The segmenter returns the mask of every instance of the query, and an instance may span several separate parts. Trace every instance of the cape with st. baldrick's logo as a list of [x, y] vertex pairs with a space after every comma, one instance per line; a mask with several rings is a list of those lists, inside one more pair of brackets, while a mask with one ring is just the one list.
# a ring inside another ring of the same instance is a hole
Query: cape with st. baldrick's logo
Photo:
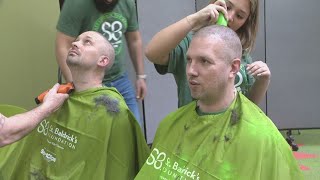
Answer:
[[125, 103], [122, 96], [113, 88], [101, 87], [79, 92], [72, 93], [69, 98], [60, 109], [39, 124], [37, 128], [29, 135], [22, 140], [4, 148], [0, 149], [0, 180], [54, 179], [83, 180], [93, 179], [98, 180], [111, 179], [128, 180], [134, 178], [145, 161], [149, 151], [139, 125]]
[[285, 180], [304, 179], [290, 148], [286, 141], [272, 122], [257, 106], [240, 93], [238, 93], [237, 97], [226, 111], [215, 114], [200, 113], [195, 101], [178, 109], [177, 111], [170, 114], [161, 122], [156, 134], [152, 150], [146, 162], [135, 179], [140, 180], [150, 179], [155, 180], [214, 180], [221, 179], [246, 180], [250, 179], [257, 180]]

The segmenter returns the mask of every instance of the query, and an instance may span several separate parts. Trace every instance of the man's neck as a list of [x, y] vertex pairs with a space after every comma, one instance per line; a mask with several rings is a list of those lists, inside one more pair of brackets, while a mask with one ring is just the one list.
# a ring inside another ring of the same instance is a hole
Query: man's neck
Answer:
[[99, 73], [87, 72], [89, 73], [82, 71], [82, 72], [74, 70], [72, 74], [73, 82], [75, 89], [76, 92], [84, 91], [85, 90], [98, 87], [102, 87], [103, 86], [102, 83], [101, 75]]
[[93, 88], [101, 87], [103, 86], [101, 80], [94, 80], [90, 79], [92, 80], [84, 79], [73, 79], [73, 83], [75, 87], [75, 91], [78, 92], [86, 90]]
[[200, 110], [205, 113], [215, 113], [225, 111], [232, 103], [236, 96], [237, 91], [235, 89], [229, 91], [223, 95], [222, 94], [219, 98], [215, 98], [210, 100], [200, 100], [197, 102], [197, 106], [198, 104]]

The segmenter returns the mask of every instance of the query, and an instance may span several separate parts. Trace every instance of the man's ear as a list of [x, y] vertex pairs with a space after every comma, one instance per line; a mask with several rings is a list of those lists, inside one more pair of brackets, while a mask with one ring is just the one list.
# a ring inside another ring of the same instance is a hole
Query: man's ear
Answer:
[[231, 77], [236, 77], [236, 75], [239, 71], [240, 70], [241, 60], [238, 58], [234, 59], [233, 59], [231, 63], [231, 67], [230, 74]]
[[108, 57], [104, 55], [100, 56], [98, 63], [98, 66], [103, 67], [105, 67], [109, 65], [110, 61]]

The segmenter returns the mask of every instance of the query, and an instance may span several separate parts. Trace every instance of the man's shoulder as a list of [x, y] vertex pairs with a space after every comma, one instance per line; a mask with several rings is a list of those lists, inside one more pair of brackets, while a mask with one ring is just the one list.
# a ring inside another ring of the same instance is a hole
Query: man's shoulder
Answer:
[[122, 96], [118, 90], [114, 87], [109, 87], [105, 86], [100, 89], [104, 92], [109, 93], [116, 96]]
[[93, 1], [89, 0], [66, 0], [63, 5], [62, 7], [56, 27], [57, 30], [69, 36], [73, 37], [77, 37], [82, 31], [87, 29], [87, 23], [89, 23], [93, 14], [97, 14], [97, 10], [95, 6]]
[[162, 141], [167, 138], [172, 139], [172, 133], [176, 133], [177, 131], [175, 130], [180, 129], [184, 129], [180, 127], [184, 127], [185, 123], [190, 115], [190, 114], [195, 113], [195, 107], [196, 103], [194, 102], [192, 102], [170, 113], [163, 119], [161, 121], [158, 126], [155, 137], [154, 142], [154, 144], [156, 144], [161, 141]]
[[80, 92], [73, 93], [69, 98], [69, 102], [70, 101], [78, 102], [78, 104], [83, 104], [87, 103], [96, 106], [104, 106], [110, 110], [113, 111], [121, 112], [126, 109], [128, 109], [128, 108], [123, 97], [115, 88], [111, 87], [101, 87], [97, 88], [93, 88]]
[[135, 7], [135, 1], [133, 0], [122, 0], [118, 2], [118, 5], [125, 5], [131, 7]]
[[104, 86], [104, 87], [98, 89], [96, 95], [97, 96], [103, 96], [101, 97], [105, 96], [110, 97], [110, 98], [118, 101], [122, 106], [126, 104], [125, 101], [124, 97], [121, 94], [116, 88], [112, 87], [108, 87]]
[[86, 8], [93, 6], [94, 6], [94, 5], [93, 1], [83, 0], [66, 0], [63, 4], [62, 9], [64, 8], [68, 8], [68, 10], [74, 9], [78, 11], [86, 12]]
[[118, 11], [119, 13], [123, 13], [123, 10], [127, 10], [126, 11], [131, 9], [135, 9], [135, 4], [134, 0], [122, 0], [120, 1], [119, 1], [117, 5], [115, 7], [113, 11]]
[[82, 92], [75, 94], [79, 96], [84, 95], [86, 95], [84, 94], [88, 95], [90, 94], [94, 96], [103, 95], [108, 95], [112, 96], [116, 98], [122, 97], [122, 96], [118, 91], [116, 88], [112, 87], [102, 86], [104, 87], [95, 88], [91, 88]]
[[241, 104], [240, 103], [241, 107], [242, 114], [243, 114], [245, 119], [257, 119], [259, 118], [266, 119], [270, 120], [266, 114], [261, 110], [262, 109], [250, 100], [244, 95], [240, 92], [239, 93], [238, 91]]
[[[240, 128], [245, 128], [244, 132], [248, 134], [252, 140], [256, 139], [258, 141], [265, 139], [266, 140], [277, 139], [280, 137], [282, 138], [281, 133], [280, 135], [279, 131], [276, 126], [268, 116], [255, 104], [248, 99], [243, 95], [242, 94], [240, 95], [241, 101], [241, 109], [240, 124]], [[255, 133], [254, 137], [251, 133]]]

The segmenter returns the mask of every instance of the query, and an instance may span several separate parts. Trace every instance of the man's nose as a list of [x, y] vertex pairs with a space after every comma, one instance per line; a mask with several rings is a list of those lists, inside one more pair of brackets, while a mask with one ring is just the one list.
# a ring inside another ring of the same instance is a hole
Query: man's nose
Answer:
[[194, 62], [190, 62], [192, 63], [188, 64], [187, 69], [187, 75], [193, 76], [197, 76], [198, 73], [197, 72], [196, 63]]
[[72, 41], [72, 47], [74, 47], [78, 48], [79, 47], [77, 43], [78, 43], [78, 41], [74, 41], [73, 43]]

